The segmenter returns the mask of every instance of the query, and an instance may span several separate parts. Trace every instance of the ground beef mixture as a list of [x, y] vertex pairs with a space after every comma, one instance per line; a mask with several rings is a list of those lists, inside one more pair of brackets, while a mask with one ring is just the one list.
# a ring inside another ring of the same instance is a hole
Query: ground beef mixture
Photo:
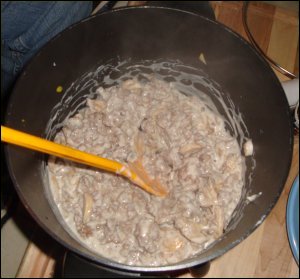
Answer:
[[244, 180], [244, 160], [237, 142], [225, 128], [224, 120], [218, 113], [214, 112], [196, 96], [187, 96], [181, 93], [170, 83], [151, 78], [143, 83], [135, 79], [128, 80], [119, 85], [104, 89], [99, 87], [97, 99], [87, 99], [87, 106], [72, 117], [66, 120], [62, 129], [55, 137], [55, 141], [87, 152], [127, 164], [141, 157], [143, 165], [150, 177], [158, 179], [168, 191], [168, 195], [163, 198], [154, 196], [144, 191], [123, 177], [52, 157], [49, 159], [48, 166], [51, 192], [56, 205], [65, 223], [83, 244], [100, 255], [121, 263], [140, 266], [159, 266], [179, 262], [200, 252], [222, 235], [223, 231], [240, 199]]

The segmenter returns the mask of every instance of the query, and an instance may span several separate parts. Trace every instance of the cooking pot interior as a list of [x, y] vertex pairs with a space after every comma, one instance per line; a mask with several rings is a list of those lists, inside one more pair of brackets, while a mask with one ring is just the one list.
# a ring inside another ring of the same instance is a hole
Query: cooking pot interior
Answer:
[[[201, 254], [177, 264], [161, 267], [138, 267], [122, 265], [99, 256], [82, 246], [67, 233], [52, 210], [48, 199], [45, 175], [45, 156], [38, 153], [13, 146], [6, 146], [10, 173], [21, 199], [32, 216], [49, 234], [71, 250], [99, 263], [122, 269], [140, 271], [161, 271], [181, 269], [205, 262], [222, 254], [240, 242], [260, 224], [273, 207], [281, 192], [288, 174], [292, 151], [292, 130], [287, 102], [282, 87], [271, 69], [246, 42], [233, 32], [220, 24], [205, 18], [186, 12], [165, 8], [128, 8], [94, 16], [69, 28], [48, 43], [36, 56], [27, 67], [17, 82], [9, 102], [6, 117], [6, 125], [36, 135], [53, 137], [52, 128], [70, 113], [83, 106], [87, 93], [92, 96], [97, 86], [107, 84], [103, 81], [109, 75], [118, 80], [130, 67], [142, 62], [151, 64], [155, 61], [173, 61], [177, 66], [186, 65], [201, 72], [207, 81], [221, 91], [228, 105], [233, 102], [236, 115], [241, 115], [248, 131], [248, 136], [254, 142], [254, 156], [246, 159], [247, 167], [245, 193], [238, 207], [234, 218], [223, 237]], [[214, 89], [203, 87], [200, 82], [197, 88], [215, 100]], [[255, 201], [248, 203], [246, 196], [261, 193]], [[171, 79], [177, 76], [172, 71], [166, 71], [165, 77]], [[121, 61], [128, 61], [122, 70], [115, 70]], [[63, 93], [56, 93], [57, 86], [63, 86]], [[222, 114], [222, 107], [216, 101], [216, 105]], [[147, 66], [140, 71], [147, 74]], [[91, 81], [89, 73], [96, 73]], [[199, 58], [200, 54], [205, 57], [205, 62]], [[187, 76], [195, 74], [187, 71]]]

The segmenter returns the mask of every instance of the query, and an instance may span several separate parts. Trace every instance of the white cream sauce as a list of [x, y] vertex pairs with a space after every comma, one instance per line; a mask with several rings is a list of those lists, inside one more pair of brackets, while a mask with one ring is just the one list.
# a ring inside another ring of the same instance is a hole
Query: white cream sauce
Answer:
[[[87, 101], [88, 106], [64, 122], [63, 129], [55, 136], [55, 141], [93, 154], [127, 163], [132, 158], [136, 158], [142, 155], [142, 163], [151, 177], [156, 178], [167, 188], [169, 193], [166, 198], [158, 198], [144, 192], [125, 179], [71, 163], [51, 158], [48, 165], [50, 184], [54, 199], [65, 221], [78, 235], [87, 246], [104, 256], [126, 264], [143, 265], [162, 265], [179, 261], [192, 256], [197, 253], [220, 236], [239, 200], [244, 182], [244, 163], [237, 141], [226, 131], [223, 119], [214, 113], [198, 98], [181, 94], [171, 84], [149, 77], [150, 82], [142, 83], [133, 79], [107, 89], [99, 88], [97, 99]], [[135, 141], [138, 136], [143, 148], [139, 151]], [[198, 146], [193, 150], [189, 146]]]
[[[241, 115], [235, 108], [230, 99], [224, 99], [225, 95], [218, 90], [216, 86], [194, 69], [175, 62], [145, 62], [132, 66], [126, 62], [121, 62], [116, 66], [101, 66], [95, 71], [89, 73], [73, 83], [63, 96], [62, 100], [53, 110], [52, 116], [47, 128], [47, 134], [50, 139], [61, 128], [63, 129], [55, 136], [56, 141], [100, 156], [118, 160], [124, 163], [135, 160], [137, 156], [135, 141], [136, 137], [142, 138], [143, 148], [143, 164], [150, 176], [158, 178], [169, 190], [169, 196], [163, 199], [151, 196], [121, 177], [105, 173], [64, 161], [51, 158], [48, 163], [51, 197], [68, 227], [84, 245], [103, 256], [130, 265], [157, 266], [177, 262], [197, 254], [207, 247], [222, 234], [230, 220], [233, 212], [245, 191], [245, 165], [241, 150], [244, 142], [250, 139]], [[218, 102], [226, 116], [222, 117], [215, 106], [214, 101], [196, 87], [197, 83], [207, 88]], [[102, 83], [106, 88], [99, 86], [99, 73], [104, 72], [108, 69], [122, 73], [115, 79], [110, 75], [104, 76]], [[60, 121], [63, 110], [72, 107], [64, 122]], [[138, 82], [135, 78], [146, 69], [148, 74], [142, 76], [142, 82]], [[78, 112], [85, 102], [88, 97], [87, 106]], [[166, 83], [161, 80], [171, 78], [171, 82]], [[252, 169], [256, 165], [253, 158]]]

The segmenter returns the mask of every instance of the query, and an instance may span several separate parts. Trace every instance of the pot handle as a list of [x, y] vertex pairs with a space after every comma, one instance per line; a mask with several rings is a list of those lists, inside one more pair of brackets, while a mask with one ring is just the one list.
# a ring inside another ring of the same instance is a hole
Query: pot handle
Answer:
[[210, 268], [210, 262], [206, 262], [206, 263], [201, 264], [190, 268], [189, 270], [192, 276], [196, 278], [200, 278], [203, 277], [209, 272]]

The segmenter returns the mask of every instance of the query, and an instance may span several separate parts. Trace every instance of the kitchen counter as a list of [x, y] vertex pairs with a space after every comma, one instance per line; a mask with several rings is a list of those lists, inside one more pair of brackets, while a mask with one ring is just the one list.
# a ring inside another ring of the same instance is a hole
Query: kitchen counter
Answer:
[[[299, 277], [299, 269], [292, 255], [287, 237], [286, 226], [286, 206], [289, 192], [293, 182], [299, 171], [299, 137], [295, 135], [293, 158], [290, 171], [283, 191], [276, 205], [264, 222], [244, 241], [221, 257], [213, 261], [209, 271], [205, 278], [224, 277], [253, 277], [257, 278], [266, 277], [278, 278], [283, 277]], [[298, 42], [298, 33], [297, 16], [292, 12], [279, 8], [265, 4], [251, 5], [251, 13], [249, 19], [251, 30], [265, 51], [290, 70], [293, 71], [298, 71], [298, 58], [297, 54]], [[38, 229], [28, 246], [18, 272], [17, 277], [39, 277], [48, 278], [53, 276], [55, 267], [61, 260], [63, 252], [62, 247], [53, 240], [44, 232]], [[242, 6], [242, 2], [233, 2], [211, 1], [217, 20], [228, 26], [246, 38], [245, 31], [242, 24], [241, 10]], [[290, 43], [282, 49], [278, 45], [280, 42], [279, 37], [283, 40], [289, 40]], [[286, 80], [287, 78], [281, 74], [275, 71], [276, 74], [280, 80]], [[182, 277], [191, 277], [190, 273], [179, 276]]]

